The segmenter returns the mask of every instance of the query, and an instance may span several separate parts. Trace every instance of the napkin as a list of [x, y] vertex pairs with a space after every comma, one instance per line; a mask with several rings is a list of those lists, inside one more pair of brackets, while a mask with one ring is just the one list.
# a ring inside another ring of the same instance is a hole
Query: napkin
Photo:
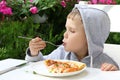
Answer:
[[0, 75], [7, 72], [15, 69], [27, 63], [28, 62], [24, 60], [16, 59], [9, 58], [7, 59], [1, 60], [0, 63]]

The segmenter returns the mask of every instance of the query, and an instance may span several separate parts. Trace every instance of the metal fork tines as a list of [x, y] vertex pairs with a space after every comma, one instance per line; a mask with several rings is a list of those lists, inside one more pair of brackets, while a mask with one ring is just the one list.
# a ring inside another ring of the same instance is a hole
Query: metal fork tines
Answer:
[[[59, 47], [61, 45], [57, 45], [51, 42], [43, 40], [45, 41], [45, 42], [49, 44], [54, 46]], [[17, 37], [20, 38], [31, 40], [33, 38], [28, 37], [20, 36]]]
[[59, 47], [61, 45], [57, 45], [51, 42], [47, 41], [45, 41], [45, 42], [54, 46]]

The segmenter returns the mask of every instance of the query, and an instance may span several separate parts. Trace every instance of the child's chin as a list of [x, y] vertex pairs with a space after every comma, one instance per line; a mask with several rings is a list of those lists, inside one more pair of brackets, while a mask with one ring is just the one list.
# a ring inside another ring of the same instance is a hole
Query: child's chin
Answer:
[[65, 49], [64, 47], [65, 51], [70, 52], [70, 49], [69, 49], [65, 47]]

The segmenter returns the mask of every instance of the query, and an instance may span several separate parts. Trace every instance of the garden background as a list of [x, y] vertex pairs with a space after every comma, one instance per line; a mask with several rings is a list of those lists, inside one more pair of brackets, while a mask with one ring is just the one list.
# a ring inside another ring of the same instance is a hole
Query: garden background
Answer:
[[[65, 27], [64, 27], [66, 19], [67, 14], [72, 10], [73, 6], [79, 2], [79, 0], [0, 0], [0, 60], [7, 58], [13, 58], [24, 59], [25, 55], [26, 48], [28, 47], [29, 41], [29, 40], [18, 38], [18, 36], [24, 36], [32, 38], [39, 36], [43, 38], [43, 40], [51, 41], [52, 42], [56, 44], [61, 44], [62, 42], [63, 34], [65, 30]], [[92, 0], [87, 2], [89, 2], [89, 4], [100, 4], [113, 5], [120, 4], [120, 0]], [[106, 42], [107, 43], [116, 44], [120, 44], [120, 33], [115, 33], [111, 32]], [[43, 50], [42, 51], [45, 56], [57, 47], [47, 44], [47, 47]]]

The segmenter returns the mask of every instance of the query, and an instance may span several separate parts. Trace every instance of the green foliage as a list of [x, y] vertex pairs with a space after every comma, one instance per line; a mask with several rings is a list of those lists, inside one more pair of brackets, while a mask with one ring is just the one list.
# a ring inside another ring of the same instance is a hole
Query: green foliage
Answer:
[[106, 42], [106, 43], [115, 44], [120, 44], [120, 33], [111, 32]]
[[120, 4], [120, 0], [115, 0], [117, 4]]
[[[44, 23], [39, 24], [33, 23], [32, 17], [31, 19], [32, 14], [29, 15], [29, 5], [30, 3], [26, 0], [27, 1], [26, 3], [21, 0], [7, 0], [8, 5], [12, 8], [13, 12], [13, 16], [6, 17], [0, 24], [0, 59], [11, 58], [20, 58], [24, 59], [25, 55], [26, 48], [28, 47], [29, 41], [29, 40], [22, 39], [18, 38], [18, 36], [22, 36], [31, 37], [32, 38], [36, 36], [40, 36], [43, 40], [50, 41], [56, 44], [61, 44], [62, 38], [63, 38], [64, 28], [65, 23], [67, 14], [70, 12], [74, 5], [73, 4], [75, 4], [75, 0], [74, 3], [71, 2], [71, 4], [69, 3], [68, 2], [66, 8], [62, 7], [60, 3], [61, 0], [34, 0], [34, 2], [32, 4], [35, 5], [39, 8], [39, 13], [37, 13], [41, 16], [44, 14], [46, 14], [48, 18], [46, 22]], [[44, 55], [48, 54], [56, 48], [57, 47], [55, 47], [51, 45], [47, 44], [47, 47], [43, 50], [42, 51]]]
[[7, 7], [8, 5], [11, 9], [12, 8], [13, 15], [11, 17], [12, 20], [18, 20], [19, 19], [20, 20], [25, 17], [27, 16], [27, 17], [32, 15], [30, 11], [30, 9], [32, 6], [36, 6], [38, 10], [38, 13], [40, 13], [49, 8], [53, 8], [54, 10], [54, 6], [59, 5], [60, 4], [60, 0], [33, 0], [33, 2], [30, 2], [30, 0], [6, 0], [7, 4]]
[[[17, 37], [20, 36], [25, 36], [33, 38], [33, 37], [38, 36], [42, 37], [45, 40], [50, 41], [54, 43], [56, 43], [60, 40], [62, 39], [63, 30], [61, 34], [53, 34], [54, 29], [52, 24], [49, 24], [49, 23], [38, 25], [40, 24], [34, 24], [31, 18], [28, 18], [28, 19], [22, 22], [18, 21], [7, 21], [7, 22], [5, 21], [1, 23], [0, 30], [0, 59], [9, 58], [9, 57], [14, 58], [21, 58], [23, 59], [25, 55], [26, 48], [28, 47], [29, 41], [30, 40], [21, 39]], [[46, 49], [42, 51], [44, 54], [45, 55], [52, 51], [52, 50], [56, 48], [56, 47], [49, 45], [47, 45]]]
[[34, 0], [32, 3], [37, 6], [38, 6], [39, 10], [39, 11], [48, 9], [49, 8], [55, 7], [54, 6], [59, 4], [60, 0]]
[[[32, 34], [33, 30], [38, 28], [39, 27], [38, 25], [34, 25], [28, 21], [27, 22], [25, 21], [26, 22], [12, 21], [7, 21], [2, 22], [2, 23], [0, 27], [0, 49], [1, 47], [0, 51], [1, 49], [0, 53], [1, 51], [0, 55], [1, 53], [0, 59], [5, 58], [11, 57], [16, 58], [14, 57], [19, 58], [20, 58], [24, 56], [26, 46], [28, 46], [27, 42], [25, 40], [21, 40], [17, 37], [20, 35], [26, 35], [26, 37], [29, 33], [29, 35]], [[24, 22], [24, 26], [23, 24]], [[3, 51], [4, 50], [6, 51]]]
[[[6, 0], [7, 4], [7, 7], [8, 5], [11, 9], [12, 8], [13, 15], [11, 16], [11, 20], [19, 20], [25, 16], [29, 16], [30, 12], [29, 13], [30, 4], [32, 3], [28, 2], [27, 3], [26, 5], [24, 2], [24, 0]], [[28, 1], [30, 0], [26, 0]]]

